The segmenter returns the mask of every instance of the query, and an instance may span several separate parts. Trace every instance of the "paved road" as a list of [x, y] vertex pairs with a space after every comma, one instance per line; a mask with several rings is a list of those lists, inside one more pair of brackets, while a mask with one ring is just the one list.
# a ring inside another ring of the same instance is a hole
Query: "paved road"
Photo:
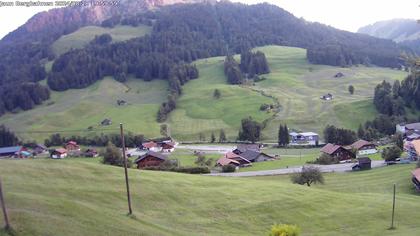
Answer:
[[178, 149], [185, 149], [195, 151], [199, 151], [213, 153], [225, 153], [233, 150], [237, 147], [235, 146], [210, 145], [181, 145], [181, 144], [176, 147]]
[[[298, 172], [302, 171], [301, 170], [302, 166], [297, 166], [299, 167], [294, 167], [279, 169], [272, 170], [256, 171], [243, 172], [227, 173], [218, 173], [206, 174], [209, 176], [214, 176], [235, 177], [240, 177], [263, 176], [268, 176], [275, 175], [290, 174]], [[321, 171], [325, 173], [330, 172], [344, 172], [351, 171], [351, 166], [355, 163], [344, 163], [346, 164], [323, 165], [312, 165], [310, 166], [315, 166], [319, 168]], [[372, 161], [372, 168], [376, 168], [385, 166], [386, 164], [382, 161]]]

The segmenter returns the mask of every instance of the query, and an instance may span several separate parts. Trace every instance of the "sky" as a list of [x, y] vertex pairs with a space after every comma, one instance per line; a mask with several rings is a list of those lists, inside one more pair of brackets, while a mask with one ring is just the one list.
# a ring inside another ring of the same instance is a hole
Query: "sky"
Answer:
[[[356, 32], [358, 28], [378, 21], [399, 18], [403, 18], [420, 19], [420, 0], [233, 0], [231, 1], [253, 4], [263, 2], [268, 2], [281, 7], [298, 17], [302, 17], [306, 20], [310, 21], [323, 23], [341, 29]], [[45, 7], [21, 7], [16, 6], [12, 7], [0, 7], [0, 39], [9, 32], [14, 30], [27, 21], [31, 17], [37, 13], [49, 9]], [[5, 2], [13, 0], [0, 0], [0, 6]]]

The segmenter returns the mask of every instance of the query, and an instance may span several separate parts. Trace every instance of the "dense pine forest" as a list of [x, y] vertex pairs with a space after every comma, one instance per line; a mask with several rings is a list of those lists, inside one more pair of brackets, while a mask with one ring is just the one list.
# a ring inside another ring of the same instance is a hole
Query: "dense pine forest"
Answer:
[[[71, 20], [75, 9], [59, 9], [47, 14], [69, 14], [68, 21], [56, 22], [63, 27], [46, 27], [31, 31], [24, 27], [4, 38], [0, 44], [0, 114], [17, 109], [29, 109], [49, 98], [47, 88], [38, 84], [38, 81], [48, 78], [48, 85], [50, 89], [61, 91], [73, 88], [84, 88], [107, 76], [113, 76], [119, 81], [124, 82], [129, 75], [146, 80], [160, 79], [169, 80], [170, 90], [168, 100], [159, 111], [158, 120], [165, 120], [168, 112], [174, 108], [173, 100], [181, 93], [181, 86], [189, 80], [198, 77], [198, 71], [192, 66], [186, 65], [197, 59], [246, 52], [253, 47], [271, 44], [300, 47], [308, 49], [308, 59], [311, 63], [345, 66], [356, 64], [370, 64], [389, 67], [400, 67], [399, 48], [391, 41], [338, 30], [318, 23], [309, 23], [292, 15], [278, 7], [267, 4], [249, 5], [225, 2], [212, 4], [205, 3], [172, 5], [148, 12], [140, 11], [136, 15], [132, 10], [120, 9], [107, 13], [109, 17], [103, 21], [99, 19], [89, 20], [89, 11], [84, 12], [85, 20]], [[117, 25], [134, 25], [145, 24], [153, 27], [151, 34], [141, 38], [136, 38], [125, 42], [113, 43], [110, 35], [99, 36], [83, 49], [72, 50], [57, 58], [51, 51], [51, 44], [62, 35], [67, 34], [85, 25], [100, 24], [105, 27], [113, 27]], [[257, 71], [256, 61], [241, 63], [240, 67], [245, 73], [258, 74], [267, 72], [267, 67]], [[47, 75], [43, 65], [47, 60], [54, 60], [52, 72]], [[54, 18], [50, 16], [44, 25], [50, 25]], [[29, 92], [29, 88], [35, 88], [35, 92]], [[131, 13], [123, 15], [124, 10]]]

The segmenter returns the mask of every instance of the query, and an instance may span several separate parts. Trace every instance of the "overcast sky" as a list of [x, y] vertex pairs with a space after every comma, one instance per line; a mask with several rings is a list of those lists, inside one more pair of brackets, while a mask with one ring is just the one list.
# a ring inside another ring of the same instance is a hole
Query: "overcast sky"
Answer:
[[[269, 2], [285, 9], [296, 16], [305, 18], [306, 20], [320, 22], [337, 28], [355, 32], [359, 27], [373, 23], [377, 21], [398, 18], [403, 18], [420, 19], [420, 0], [232, 0], [238, 2], [243, 2], [249, 4], [264, 2]], [[31, 17], [38, 12], [46, 10], [46, 8], [36, 7], [0, 7], [0, 39], [4, 36], [26, 22]], [[0, 0], [0, 4], [6, 1]]]

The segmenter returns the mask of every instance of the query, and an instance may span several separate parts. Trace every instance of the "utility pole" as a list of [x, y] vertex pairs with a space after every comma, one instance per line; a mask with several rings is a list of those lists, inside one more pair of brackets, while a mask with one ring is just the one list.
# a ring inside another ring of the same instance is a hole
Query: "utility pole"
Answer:
[[391, 228], [390, 226], [391, 231], [393, 229], [395, 229], [394, 222], [395, 209], [396, 193], [396, 185], [394, 182], [393, 191], [393, 200], [392, 215]]
[[0, 204], [1, 204], [4, 217], [5, 223], [5, 229], [8, 230], [10, 229], [10, 225], [7, 212], [5, 203], [4, 198], [2, 185], [1, 178], [0, 180]]
[[122, 149], [124, 162], [125, 178], [126, 184], [127, 197], [128, 203], [129, 215], [133, 214], [132, 213], [131, 201], [129, 183], [128, 177], [127, 162], [127, 157], [126, 155], [124, 134], [123, 125], [124, 124], [120, 123], [120, 132], [122, 145]]

